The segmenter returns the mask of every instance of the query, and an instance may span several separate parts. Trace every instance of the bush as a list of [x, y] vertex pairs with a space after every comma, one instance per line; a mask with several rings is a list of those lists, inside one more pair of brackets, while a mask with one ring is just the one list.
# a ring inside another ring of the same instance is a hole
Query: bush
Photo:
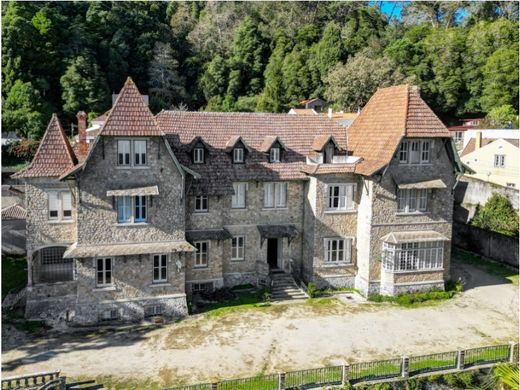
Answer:
[[471, 221], [470, 224], [479, 228], [503, 234], [509, 236], [518, 236], [519, 230], [519, 219], [518, 212], [513, 207], [509, 199], [508, 198], [497, 193], [494, 193], [488, 200], [483, 207], [478, 206], [475, 215]]
[[4, 147], [2, 151], [4, 161], [20, 163], [18, 162], [30, 162], [33, 158], [39, 146], [39, 141], [32, 139], [24, 139], [19, 141], [14, 142]]
[[395, 296], [388, 296], [377, 294], [371, 294], [367, 297], [369, 301], [381, 303], [382, 302], [389, 302], [396, 303], [403, 306], [408, 306], [428, 301], [449, 299], [456, 295], [457, 293], [462, 291], [462, 285], [460, 282], [450, 281], [446, 283], [445, 291], [434, 289], [428, 291], [402, 294]]
[[313, 298], [317, 296], [318, 292], [318, 290], [315, 284], [311, 282], [307, 284], [307, 292], [310, 298]]

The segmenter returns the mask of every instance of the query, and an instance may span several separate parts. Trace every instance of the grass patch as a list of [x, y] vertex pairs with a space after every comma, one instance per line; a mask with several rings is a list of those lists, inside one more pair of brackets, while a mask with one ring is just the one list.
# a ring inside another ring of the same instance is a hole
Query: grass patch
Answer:
[[15, 292], [19, 291], [26, 286], [27, 280], [27, 264], [25, 256], [16, 256], [2, 255], [2, 294], [2, 301], [9, 292]]
[[508, 361], [510, 352], [508, 344], [503, 346], [496, 346], [479, 349], [470, 350], [466, 351], [466, 355], [464, 360], [465, 364], [482, 364], [491, 362], [502, 361]]
[[362, 380], [366, 381], [378, 378], [382, 378], [400, 375], [401, 371], [401, 367], [400, 363], [384, 362], [379, 363], [375, 363], [370, 367], [359, 370], [352, 372], [352, 379], [357, 380]]
[[499, 263], [488, 258], [480, 256], [456, 247], [453, 247], [452, 252], [455, 258], [460, 261], [474, 266], [483, 270], [488, 273], [507, 279], [513, 284], [517, 286], [519, 285], [519, 275], [518, 270], [505, 264]]
[[430, 304], [435, 301], [445, 300], [453, 298], [458, 293], [462, 290], [462, 283], [450, 281], [446, 283], [445, 291], [432, 289], [431, 291], [402, 294], [395, 296], [388, 296], [377, 294], [371, 294], [368, 296], [368, 300], [374, 302], [389, 302], [408, 307], [417, 306], [424, 304]]
[[51, 328], [43, 321], [37, 320], [27, 320], [22, 316], [18, 315], [14, 312], [11, 312], [3, 316], [2, 321], [3, 325], [10, 325], [14, 326], [17, 330], [33, 334], [37, 334], [49, 329]]
[[410, 374], [423, 373], [421, 372], [438, 371], [443, 369], [456, 368], [456, 357], [447, 357], [449, 358], [429, 359], [422, 359], [414, 360], [414, 358], [410, 358], [409, 368]]
[[247, 310], [257, 308], [261, 308], [270, 306], [270, 302], [265, 302], [264, 297], [264, 291], [256, 291], [254, 292], [235, 292], [236, 296], [236, 299], [228, 300], [221, 302], [209, 304], [203, 307], [201, 311], [206, 313], [206, 316], [210, 317], [219, 316], [225, 314], [243, 310]]
[[78, 377], [73, 378], [69, 377], [67, 379], [67, 385], [79, 384], [88, 385], [83, 388], [92, 388], [90, 387], [95, 388], [93, 384], [102, 385], [103, 389], [112, 390], [126, 390], [130, 389], [139, 390], [159, 390], [165, 388], [159, 382], [148, 380], [142, 380], [130, 378], [120, 378], [108, 376], [99, 376], [94, 378]]
[[266, 376], [260, 375], [258, 376], [249, 378], [224, 381], [219, 383], [218, 389], [221, 390], [278, 390], [278, 375], [268, 375]]

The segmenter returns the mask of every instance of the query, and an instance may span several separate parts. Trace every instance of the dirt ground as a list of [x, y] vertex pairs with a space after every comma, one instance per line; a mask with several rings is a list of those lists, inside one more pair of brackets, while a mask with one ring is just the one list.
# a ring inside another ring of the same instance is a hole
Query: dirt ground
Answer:
[[286, 370], [318, 367], [343, 362], [366, 361], [405, 355], [424, 354], [502, 343], [518, 339], [518, 287], [469, 265], [454, 264], [454, 277], [464, 276], [466, 291], [456, 298], [434, 305], [415, 308], [404, 308], [385, 304], [381, 305], [337, 302], [330, 304], [308, 304], [273, 305], [266, 308], [233, 312], [216, 316], [193, 316], [178, 323], [158, 328], [144, 328], [128, 331], [64, 334], [35, 339], [28, 337], [12, 329], [4, 328], [2, 336], [2, 375], [9, 375], [56, 369], [61, 369], [63, 374], [72, 377], [93, 378], [110, 375], [114, 380], [149, 379], [168, 385], [249, 376]]

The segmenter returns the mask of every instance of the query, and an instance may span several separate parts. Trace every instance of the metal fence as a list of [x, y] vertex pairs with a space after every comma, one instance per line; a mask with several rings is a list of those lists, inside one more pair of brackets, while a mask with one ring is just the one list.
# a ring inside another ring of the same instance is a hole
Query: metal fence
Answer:
[[487, 367], [501, 363], [518, 363], [518, 344], [513, 342], [509, 344], [499, 345], [426, 355], [397, 358], [387, 360], [349, 364], [320, 368], [287, 372], [240, 379], [226, 380], [217, 383], [175, 387], [167, 390], [295, 390], [316, 388], [329, 385], [340, 385], [367, 382], [382, 382], [389, 379], [395, 379], [426, 375], [454, 372], [481, 367]]

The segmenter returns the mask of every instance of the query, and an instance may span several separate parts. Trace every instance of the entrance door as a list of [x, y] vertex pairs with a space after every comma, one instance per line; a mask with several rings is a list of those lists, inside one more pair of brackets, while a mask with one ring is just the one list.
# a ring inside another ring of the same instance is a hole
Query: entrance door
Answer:
[[267, 240], [267, 261], [270, 269], [278, 268], [278, 239], [274, 238], [272, 238]]

